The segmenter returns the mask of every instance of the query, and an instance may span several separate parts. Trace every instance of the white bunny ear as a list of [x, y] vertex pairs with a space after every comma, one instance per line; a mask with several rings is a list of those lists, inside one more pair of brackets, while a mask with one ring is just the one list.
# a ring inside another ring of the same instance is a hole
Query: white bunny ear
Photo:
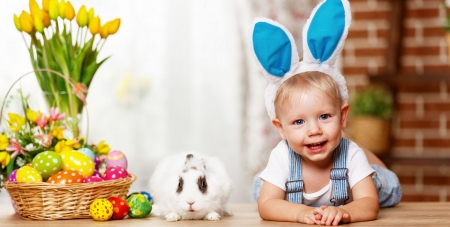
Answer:
[[290, 32], [285, 27], [278, 23], [267, 18], [255, 18], [254, 23], [251, 41], [254, 55], [261, 69], [269, 80], [269, 85], [266, 89], [265, 100], [268, 113], [271, 118], [275, 118], [275, 112], [273, 104], [277, 90], [280, 84], [293, 75], [294, 75], [299, 65], [299, 58], [296, 45]]

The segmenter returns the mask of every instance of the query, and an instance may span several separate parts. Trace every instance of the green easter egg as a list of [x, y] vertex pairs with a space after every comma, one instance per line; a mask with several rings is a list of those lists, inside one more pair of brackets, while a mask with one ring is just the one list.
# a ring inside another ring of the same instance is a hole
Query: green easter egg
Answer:
[[62, 164], [62, 160], [61, 156], [57, 153], [53, 151], [46, 151], [38, 154], [33, 158], [32, 163], [32, 167], [39, 172], [39, 174], [43, 177], [41, 178], [47, 179], [52, 175], [60, 171], [61, 169]]
[[152, 206], [150, 202], [146, 199], [144, 195], [140, 194], [133, 194], [126, 200], [128, 205], [130, 208], [128, 213], [130, 217], [135, 218], [141, 218], [145, 217], [151, 212], [152, 208]]

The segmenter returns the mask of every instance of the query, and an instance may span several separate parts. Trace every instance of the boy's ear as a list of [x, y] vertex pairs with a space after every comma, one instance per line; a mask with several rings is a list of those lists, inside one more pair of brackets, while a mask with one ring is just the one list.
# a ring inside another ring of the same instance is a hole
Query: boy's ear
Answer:
[[281, 123], [278, 118], [273, 118], [272, 121], [272, 123], [278, 131], [282, 139], [285, 140], [287, 139], [285, 134], [284, 131], [284, 130]]
[[347, 121], [347, 118], [349, 110], [349, 104], [345, 103], [347, 104], [342, 105], [341, 110], [341, 128], [344, 129], [345, 129]]

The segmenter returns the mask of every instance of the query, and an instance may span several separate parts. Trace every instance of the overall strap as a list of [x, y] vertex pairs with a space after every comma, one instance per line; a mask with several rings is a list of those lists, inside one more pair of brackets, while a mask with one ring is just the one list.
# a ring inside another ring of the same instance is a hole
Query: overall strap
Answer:
[[348, 191], [348, 170], [346, 165], [347, 163], [347, 157], [348, 149], [350, 142], [347, 138], [342, 138], [338, 147], [334, 150], [333, 155], [333, 167], [330, 173], [330, 178], [332, 182], [332, 188], [333, 196], [330, 200], [335, 206], [345, 204], [349, 198]]
[[301, 204], [302, 202], [302, 197], [304, 186], [303, 188], [302, 171], [302, 160], [300, 155], [293, 151], [289, 145], [286, 140], [286, 143], [289, 149], [290, 173], [289, 181], [285, 183], [286, 189], [286, 200], [290, 202]]

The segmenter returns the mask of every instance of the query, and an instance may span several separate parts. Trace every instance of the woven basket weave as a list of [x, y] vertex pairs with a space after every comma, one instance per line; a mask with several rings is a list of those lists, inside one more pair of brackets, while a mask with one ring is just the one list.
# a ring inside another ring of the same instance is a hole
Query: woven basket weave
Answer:
[[78, 183], [62, 185], [58, 184], [42, 183], [23, 183], [5, 182], [3, 186], [8, 191], [20, 214], [23, 219], [36, 220], [51, 220], [66, 219], [91, 218], [89, 209], [91, 204], [95, 199], [102, 198], [107, 198], [114, 196], [126, 198], [130, 185], [138, 178], [131, 173], [127, 178], [122, 179], [91, 183]]

